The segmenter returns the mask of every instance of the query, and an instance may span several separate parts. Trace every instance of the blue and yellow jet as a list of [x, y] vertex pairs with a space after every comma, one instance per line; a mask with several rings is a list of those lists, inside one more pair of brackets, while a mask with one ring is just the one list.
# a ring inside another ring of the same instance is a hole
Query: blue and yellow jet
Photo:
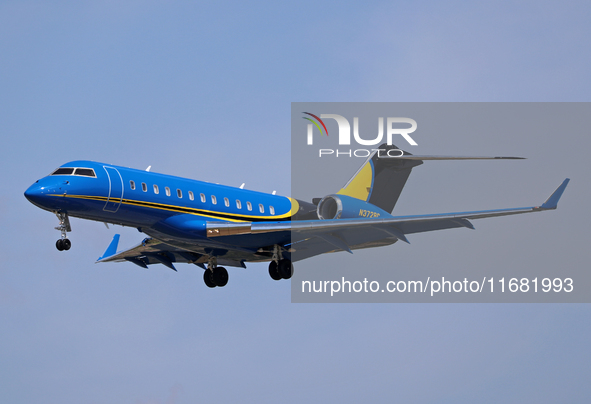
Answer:
[[542, 205], [522, 208], [409, 216], [391, 216], [392, 211], [412, 169], [427, 160], [507, 159], [512, 157], [465, 157], [417, 156], [406, 152], [400, 157], [388, 157], [388, 151], [397, 147], [381, 145], [339, 192], [316, 199], [311, 203], [286, 197], [90, 161], [74, 161], [64, 164], [49, 175], [35, 182], [24, 194], [34, 205], [57, 214], [61, 237], [56, 243], [57, 250], [70, 250], [71, 242], [66, 233], [71, 231], [69, 216], [132, 227], [148, 235], [137, 247], [117, 252], [119, 234], [115, 236], [98, 262], [130, 262], [145, 268], [152, 264], [160, 263], [176, 271], [174, 263], [192, 263], [204, 269], [204, 280], [207, 287], [226, 286], [229, 272], [221, 265], [246, 268], [245, 262], [269, 262], [269, 275], [276, 280], [292, 278], [293, 269], [292, 262], [325, 253], [389, 245], [401, 240], [408, 243], [407, 234], [459, 227], [474, 229], [469, 220], [555, 209], [569, 179], [565, 180]]

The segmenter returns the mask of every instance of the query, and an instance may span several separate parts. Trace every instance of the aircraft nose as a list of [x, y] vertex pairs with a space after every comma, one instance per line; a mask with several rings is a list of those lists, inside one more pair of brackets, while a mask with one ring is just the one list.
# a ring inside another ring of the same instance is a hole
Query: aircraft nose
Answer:
[[43, 199], [44, 199], [45, 190], [46, 189], [36, 182], [36, 183], [32, 185], [25, 191], [24, 196], [32, 203], [36, 205], [41, 205]]

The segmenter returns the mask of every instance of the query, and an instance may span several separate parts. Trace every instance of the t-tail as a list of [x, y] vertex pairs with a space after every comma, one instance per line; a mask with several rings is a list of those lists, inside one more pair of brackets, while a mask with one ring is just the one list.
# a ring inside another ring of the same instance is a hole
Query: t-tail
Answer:
[[337, 194], [349, 196], [372, 204], [387, 212], [392, 212], [409, 177], [413, 168], [422, 164], [424, 160], [446, 160], [501, 159], [523, 159], [519, 157], [480, 157], [458, 156], [418, 156], [399, 149], [394, 145], [383, 144], [370, 155], [366, 161], [354, 175]]
[[[393, 156], [398, 156], [402, 153], [396, 146], [390, 145], [382, 144], [366, 161], [354, 175], [337, 194], [345, 195], [362, 200], [378, 207], [387, 212], [391, 213], [413, 168], [424, 163], [419, 160], [411, 160], [403, 159]], [[406, 155], [412, 155], [407, 152], [403, 152]]]

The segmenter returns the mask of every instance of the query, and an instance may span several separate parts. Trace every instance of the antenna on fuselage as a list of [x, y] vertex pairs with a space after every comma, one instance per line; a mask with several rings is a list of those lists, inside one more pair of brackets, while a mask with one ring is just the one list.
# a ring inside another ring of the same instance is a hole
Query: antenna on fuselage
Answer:
[[145, 171], [148, 172], [149, 172], [151, 168], [151, 164], [150, 167], [149, 165]]
[[276, 194], [276, 190], [273, 190], [272, 195], [275, 195]]
[[245, 183], [241, 183], [243, 184], [238, 188], [243, 189], [244, 189]]

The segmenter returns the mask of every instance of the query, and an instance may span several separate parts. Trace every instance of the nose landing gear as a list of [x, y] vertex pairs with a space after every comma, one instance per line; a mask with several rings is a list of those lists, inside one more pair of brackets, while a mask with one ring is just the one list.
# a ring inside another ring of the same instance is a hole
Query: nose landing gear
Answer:
[[69, 250], [71, 247], [71, 241], [67, 237], [67, 232], [71, 232], [71, 228], [68, 216], [66, 213], [58, 212], [54, 212], [58, 218], [60, 222], [59, 226], [55, 227], [55, 229], [61, 231], [61, 238], [56, 241], [56, 248], [60, 251]]
[[71, 248], [71, 242], [69, 239], [65, 238], [63, 239], [58, 239], [56, 242], [56, 247], [59, 251], [68, 250]]

